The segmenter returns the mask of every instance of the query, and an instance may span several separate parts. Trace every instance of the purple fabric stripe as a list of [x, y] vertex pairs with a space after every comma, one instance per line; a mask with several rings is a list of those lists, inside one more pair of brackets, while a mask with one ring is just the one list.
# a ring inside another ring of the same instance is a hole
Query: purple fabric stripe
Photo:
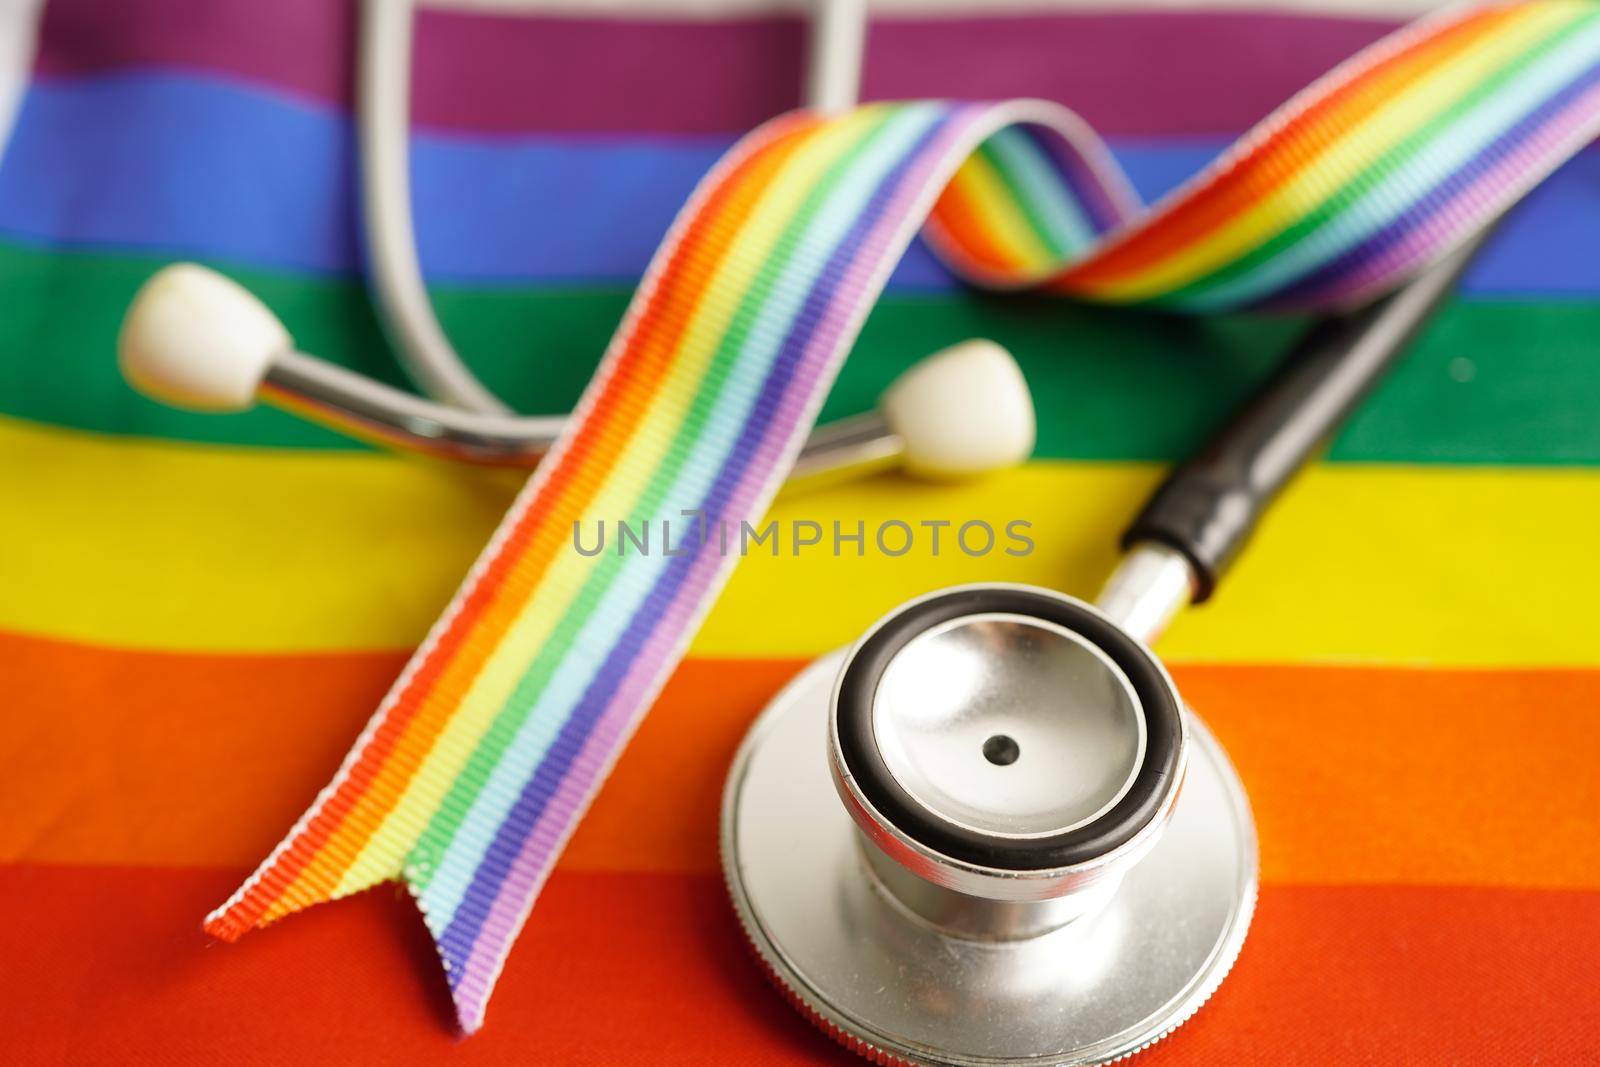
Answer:
[[[606, 659], [496, 834], [458, 909], [438, 941], [441, 953], [452, 962], [451, 985], [458, 994], [478, 994], [461, 986], [474, 970], [466, 965], [495, 904], [502, 897], [520, 902], [537, 888], [540, 871], [527, 872], [534, 877], [518, 879], [517, 862], [531, 830], [569, 773], [569, 768], [649, 640], [675, 602], [697, 559], [717, 555], [718, 541], [710, 538], [696, 554], [671, 561]], [[801, 356], [876, 220], [880, 218], [909, 170], [950, 118], [946, 114], [933, 123], [912, 151], [887, 173], [854, 227], [835, 248], [786, 337], [737, 441], [699, 507], [702, 514], [722, 518], [735, 488], [774, 426], [774, 417], [794, 379]], [[488, 953], [494, 956], [514, 931], [509, 928], [489, 930]]]
[[[867, 99], [1041, 97], [1066, 102], [1105, 134], [1232, 133], [1245, 128], [1326, 70], [1394, 27], [1393, 21], [1245, 12], [1075, 13], [877, 21], [870, 34], [863, 86]], [[422, 127], [481, 132], [741, 132], [799, 103], [805, 27], [796, 17], [707, 21], [593, 19], [423, 10], [418, 18], [413, 119]], [[53, 77], [133, 66], [194, 68], [259, 82], [289, 93], [347, 104], [351, 97], [355, 26], [354, 5], [323, 0], [117, 0], [51, 0], [43, 20], [37, 69]]]
[[[1593, 124], [1593, 112], [1586, 99], [1600, 82], [1600, 66], [1593, 67], [1521, 119], [1467, 163], [1376, 233], [1299, 281], [1261, 300], [1261, 307], [1276, 309], [1302, 308], [1364, 293], [1372, 286], [1429, 260], [1459, 237], [1463, 219], [1483, 213], [1485, 203], [1496, 198], [1507, 189], [1525, 186], [1532, 165], [1547, 153], [1550, 142], [1560, 142], [1585, 120]], [[1542, 179], [1549, 165], [1535, 171]]]
[[[733, 521], [754, 516], [758, 501], [770, 491], [771, 471], [824, 384], [823, 377], [837, 370], [836, 354], [852, 321], [858, 329], [875, 271], [884, 260], [904, 250], [889, 245], [896, 231], [903, 228], [909, 200], [927, 184], [930, 172], [948, 157], [950, 147], [982, 109], [964, 108], [953, 111], [932, 128], [917, 149], [886, 176], [855, 229], [834, 253], [796, 322], [811, 327], [791, 332], [736, 447], [735, 459], [724, 467], [701, 506], [703, 514], [732, 515]], [[507, 946], [521, 923], [522, 909], [548, 873], [573, 813], [580, 810], [664, 678], [663, 671], [695, 615], [701, 611], [705, 592], [728, 566], [711, 539], [706, 551], [674, 563], [650, 597], [670, 598], [664, 621], [634, 638], [648, 640], [630, 664], [605, 672], [585, 699], [602, 702], [602, 713], [556, 797], [540, 816], [506, 885], [502, 886], [455, 995], [463, 1013], [487, 1000]]]
[[[1021, 129], [1054, 164], [1056, 172], [1070, 191], [1078, 206], [1083, 209], [1096, 233], [1102, 235], [1136, 216], [1143, 208], [1132, 189], [1126, 190], [1131, 202], [1124, 203], [1115, 198], [1112, 191], [1114, 183], [1127, 184], [1123, 172], [1113, 164], [1111, 174], [1103, 173], [1083, 153], [1078, 145], [1053, 131], [1025, 126]], [[1102, 142], [1099, 147], [1108, 152]]]

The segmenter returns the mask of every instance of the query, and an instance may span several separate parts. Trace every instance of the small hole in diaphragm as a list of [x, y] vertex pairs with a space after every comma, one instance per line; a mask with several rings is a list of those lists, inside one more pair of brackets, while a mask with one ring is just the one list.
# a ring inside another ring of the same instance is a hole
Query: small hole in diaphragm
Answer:
[[1008, 766], [1015, 762], [1021, 753], [1017, 741], [1006, 735], [998, 734], [990, 737], [984, 742], [982, 750], [985, 758], [992, 764], [999, 766]]

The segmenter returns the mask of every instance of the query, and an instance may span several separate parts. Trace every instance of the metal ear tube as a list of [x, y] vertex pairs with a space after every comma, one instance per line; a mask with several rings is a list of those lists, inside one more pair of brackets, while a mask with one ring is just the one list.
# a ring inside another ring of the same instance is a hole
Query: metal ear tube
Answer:
[[[163, 269], [145, 283], [126, 314], [118, 341], [118, 356], [125, 377], [146, 395], [177, 407], [210, 412], [241, 411], [263, 401], [386, 447], [457, 461], [518, 468], [534, 467], [553, 444], [566, 420], [557, 416], [521, 416], [478, 411], [423, 398], [297, 351], [288, 330], [264, 304], [228, 278], [195, 264], [178, 264]], [[1022, 462], [1034, 445], [1034, 413], [1026, 382], [1010, 353], [993, 341], [969, 340], [926, 357], [903, 372], [882, 394], [876, 410], [815, 428], [791, 473], [790, 485], [897, 465], [928, 479], [960, 479]]]
[[792, 681], [757, 719], [736, 756], [725, 788], [721, 832], [724, 871], [735, 911], [765, 968], [802, 1010], [843, 1043], [879, 1062], [968, 1065], [1106, 1063], [1140, 1050], [1178, 1027], [1219, 987], [1241, 949], [1253, 913], [1258, 871], [1256, 833], [1243, 786], [1223, 751], [1148, 646], [1181, 606], [1207, 598], [1273, 499], [1399, 356], [1451, 288], [1480, 242], [1479, 237], [1398, 291], [1362, 310], [1317, 323], [1217, 437], [1163, 481], [1123, 537], [1127, 553], [1094, 605], [1045, 589], [1003, 584], [961, 586], [928, 594], [893, 610], [849, 649], [820, 658]]
[[[176, 264], [159, 271], [142, 286], [126, 313], [117, 348], [125, 378], [141, 392], [169, 405], [207, 411], [237, 411], [264, 401], [351, 436], [390, 448], [459, 462], [516, 468], [535, 467], [561, 433], [563, 417], [517, 415], [479, 380], [452, 347], [428, 297], [415, 243], [407, 152], [414, 4], [409, 0], [364, 0], [360, 6], [357, 107], [363, 234], [370, 269], [365, 276], [376, 315], [400, 363], [426, 396], [417, 396], [295, 349], [288, 331], [262, 303], [231, 280], [197, 264]], [[792, 471], [787, 489], [899, 465], [916, 476], [946, 479], [973, 476], [1022, 462], [1034, 447], [1033, 410], [1025, 381], [1008, 352], [990, 340], [972, 339], [922, 359], [890, 386], [875, 411], [816, 429]], [[847, 110], [856, 100], [867, 21], [866, 0], [819, 0], [814, 4], [805, 93], [808, 106], [821, 111]]]

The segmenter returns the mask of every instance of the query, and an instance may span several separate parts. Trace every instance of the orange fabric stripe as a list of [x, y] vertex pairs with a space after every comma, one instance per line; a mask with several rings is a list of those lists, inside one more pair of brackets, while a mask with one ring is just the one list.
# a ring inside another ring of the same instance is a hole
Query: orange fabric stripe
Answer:
[[[1433, 671], [1345, 668], [1179, 666], [1175, 675], [1187, 698], [1225, 742], [1249, 789], [1261, 833], [1264, 876], [1275, 883], [1436, 882], [1600, 889], [1600, 783], [1579, 740], [1600, 731], [1600, 671]], [[4, 635], [0, 640], [0, 675], [8, 679], [8, 740], [0, 783], [0, 861], [244, 867], [263, 854], [335, 769], [349, 740], [403, 661], [399, 656], [202, 657], [104, 650]], [[800, 663], [697, 660], [682, 664], [564, 854], [567, 868], [713, 872], [719, 795], [726, 768], [749, 721]]]
[[960, 265], [976, 274], [991, 272], [1003, 276], [1011, 274], [1018, 267], [1018, 261], [996, 238], [995, 232], [984, 220], [981, 200], [973, 196], [959, 170], [956, 175], [940, 194], [930, 215], [929, 225], [943, 237], [942, 246], [956, 252], [967, 261]]
[[[493, 1024], [468, 1043], [455, 1038], [431, 942], [413, 907], [398, 892], [372, 891], [221, 954], [195, 926], [192, 917], [236, 881], [237, 871], [0, 867], [0, 907], [15, 920], [0, 925], [0, 956], [15, 976], [4, 1002], [8, 1056], [18, 1062], [368, 1063], [701, 1065], [711, 1061], [766, 1067], [860, 1063], [803, 1022], [766, 983], [743, 945], [717, 877], [556, 872], [523, 934], [527, 948], [510, 958]], [[1140, 1056], [1140, 1064], [1315, 1065], [1589, 1062], [1600, 1037], [1600, 894], [1497, 889], [1373, 887], [1268, 887], [1238, 964], [1215, 997], [1171, 1038]]]
[[[1188, 247], [1276, 187], [1292, 179], [1314, 162], [1303, 153], [1303, 142], [1284, 146], [1301, 151], [1260, 153], [1216, 179], [1205, 196], [1187, 200], [1174, 211], [1159, 213], [1159, 225], [1141, 225], [1077, 267], [1067, 270], [1050, 284], [1054, 287], [1079, 291], [1143, 270], [1176, 250]], [[1526, 12], [1505, 8], [1480, 11], [1374, 67], [1366, 77], [1345, 85], [1314, 104], [1294, 120], [1293, 125], [1302, 131], [1317, 128], [1346, 129], [1360, 122], [1385, 103], [1401, 87], [1442, 62], [1444, 58], [1498, 32], [1509, 21], [1526, 16]]]

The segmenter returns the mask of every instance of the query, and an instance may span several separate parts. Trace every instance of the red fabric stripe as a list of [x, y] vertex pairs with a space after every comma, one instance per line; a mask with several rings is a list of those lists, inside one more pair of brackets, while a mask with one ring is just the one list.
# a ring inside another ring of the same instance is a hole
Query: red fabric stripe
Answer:
[[[558, 872], [526, 929], [526, 949], [513, 955], [489, 1026], [469, 1043], [451, 1037], [445, 988], [421, 921], [399, 891], [376, 890], [226, 949], [209, 942], [194, 925], [194, 913], [238, 878], [238, 871], [0, 867], [0, 955], [11, 978], [1, 1012], [13, 1061], [255, 1063], [447, 1062], [460, 1065], [505, 1063], [801, 1064], [854, 1062], [801, 1022], [766, 984], [746, 952], [716, 877]], [[1223, 989], [1196, 1017], [1140, 1064], [1273, 1064], [1591, 1062], [1600, 1032], [1600, 893], [1422, 887], [1268, 887], [1240, 961]]]

